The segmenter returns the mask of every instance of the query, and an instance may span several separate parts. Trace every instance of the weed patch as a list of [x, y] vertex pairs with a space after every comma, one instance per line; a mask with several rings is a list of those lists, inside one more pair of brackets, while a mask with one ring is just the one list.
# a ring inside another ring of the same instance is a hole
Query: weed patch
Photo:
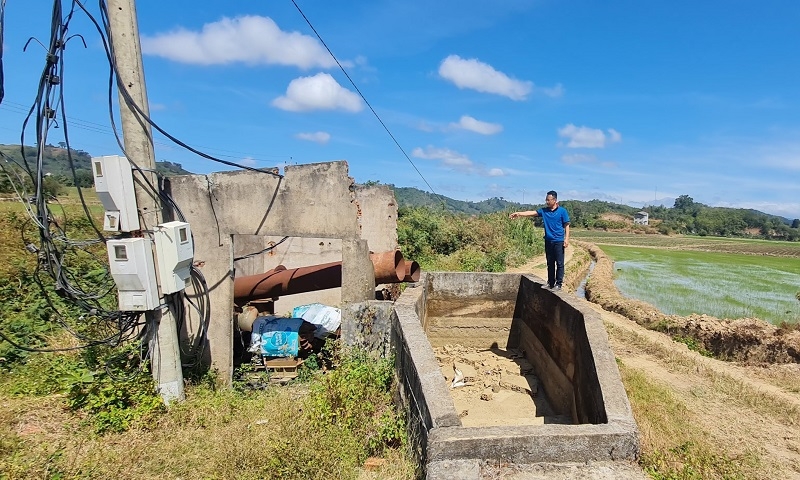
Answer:
[[759, 465], [758, 457], [750, 452], [738, 455], [723, 451], [709, 441], [706, 434], [693, 422], [691, 413], [684, 404], [677, 400], [671, 391], [650, 381], [639, 371], [629, 368], [622, 362], [618, 362], [625, 387], [641, 432], [642, 454], [640, 461], [642, 467], [651, 477], [662, 480], [693, 479], [736, 479], [755, 478]]
[[542, 232], [530, 221], [509, 219], [507, 211], [473, 217], [450, 213], [426, 207], [403, 208], [398, 211], [398, 241], [405, 257], [418, 261], [424, 270], [488, 272], [504, 272], [507, 266], [521, 265], [528, 259], [543, 252]]

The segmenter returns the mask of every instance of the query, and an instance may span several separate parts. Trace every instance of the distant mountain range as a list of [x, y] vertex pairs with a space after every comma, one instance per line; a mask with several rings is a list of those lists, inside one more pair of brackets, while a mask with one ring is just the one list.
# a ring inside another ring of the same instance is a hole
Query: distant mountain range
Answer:
[[[456, 200], [442, 195], [433, 194], [413, 187], [397, 187], [389, 185], [394, 191], [399, 206], [443, 208], [448, 211], [456, 213], [475, 214], [481, 214], [515, 210], [528, 210], [542, 207], [544, 204], [523, 204], [496, 197], [477, 202]], [[666, 203], [660, 203], [656, 205], [649, 202], [641, 207], [636, 207], [597, 200], [586, 201], [570, 200], [562, 200], [561, 204], [567, 206], [569, 211], [576, 207], [580, 210], [602, 213], [615, 213], [632, 216], [636, 212], [644, 209], [649, 210], [653, 207], [662, 208], [660, 207], [672, 208], [676, 199], [660, 199]], [[755, 215], [778, 219], [782, 224], [791, 225], [794, 220], [751, 209], [734, 209], [717, 207], [721, 211], [739, 210], [743, 212], [750, 212]], [[712, 209], [716, 207], [706, 207]]]
[[[393, 189], [399, 206], [442, 208], [451, 212], [475, 215], [515, 210], [528, 210], [540, 207], [544, 204], [523, 204], [495, 197], [477, 202], [458, 200], [424, 191], [413, 187], [398, 187], [388, 184]], [[87, 152], [79, 149], [71, 149], [72, 164], [75, 170], [75, 178], [71, 170], [66, 145], [62, 143], [57, 146], [51, 145], [46, 146], [43, 158], [44, 173], [55, 177], [65, 185], [72, 185], [75, 179], [80, 186], [87, 187], [92, 185], [91, 160], [92, 156]], [[656, 213], [663, 208], [672, 209], [675, 199], [661, 199], [661, 205], [647, 205], [636, 207], [597, 200], [586, 201], [562, 200], [561, 204], [567, 207], [573, 216], [580, 217], [581, 213], [595, 215], [606, 213], [615, 213], [631, 217], [638, 211], [644, 209], [651, 212], [651, 219], [660, 216]], [[19, 145], [0, 145], [0, 160], [10, 161], [23, 166], [23, 156]], [[167, 161], [156, 161], [156, 170], [161, 175], [166, 176], [192, 174], [179, 164]], [[727, 212], [748, 212], [752, 215], [775, 219], [786, 225], [791, 225], [797, 221], [751, 209], [714, 208], [702, 205], [703, 208]], [[24, 153], [29, 165], [35, 165], [37, 153], [35, 146], [24, 146]]]
[[[43, 172], [57, 177], [62, 176], [68, 179], [72, 179], [72, 172], [70, 166], [67, 149], [63, 146], [47, 145], [43, 157]], [[71, 155], [76, 174], [84, 178], [87, 174], [91, 178], [91, 156], [87, 151], [71, 149]], [[188, 174], [192, 173], [182, 168], [181, 164], [165, 161], [156, 161], [156, 171], [163, 176]], [[6, 145], [0, 144], [0, 157], [12, 161], [23, 166], [23, 156], [19, 145]], [[24, 153], [28, 163], [35, 166], [37, 155], [37, 149], [31, 146], [24, 146]]]
[[[443, 208], [454, 213], [477, 214], [493, 213], [503, 211], [531, 210], [542, 207], [544, 204], [524, 204], [507, 200], [503, 198], [495, 197], [477, 202], [456, 200], [442, 195], [437, 195], [412, 187], [397, 187], [390, 185], [393, 189], [399, 206], [412, 207], [418, 207], [422, 206], [436, 208]], [[570, 200], [560, 202], [567, 206], [577, 204], [592, 204], [607, 212], [633, 215], [639, 208], [597, 200], [586, 202]]]

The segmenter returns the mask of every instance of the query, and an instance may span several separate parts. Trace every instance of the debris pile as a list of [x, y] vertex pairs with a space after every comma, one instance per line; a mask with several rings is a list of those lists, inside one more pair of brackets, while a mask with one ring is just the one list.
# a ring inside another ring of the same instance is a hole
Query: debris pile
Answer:
[[457, 345], [446, 345], [433, 348], [443, 376], [449, 388], [455, 405], [464, 426], [543, 424], [546, 416], [553, 416], [552, 411], [544, 395], [540, 395], [540, 381], [534, 373], [534, 367], [526, 360], [524, 352], [512, 349], [504, 350], [498, 348], [488, 349], [481, 349]]

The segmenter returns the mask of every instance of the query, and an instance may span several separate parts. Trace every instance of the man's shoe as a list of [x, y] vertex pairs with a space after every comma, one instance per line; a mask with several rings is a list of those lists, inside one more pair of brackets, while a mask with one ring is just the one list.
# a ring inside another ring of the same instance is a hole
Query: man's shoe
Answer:
[[554, 286], [554, 285], [545, 284], [543, 288], [552, 289], [556, 288]]
[[555, 290], [561, 290], [562, 288], [562, 286], [560, 285], [556, 285], [552, 288]]

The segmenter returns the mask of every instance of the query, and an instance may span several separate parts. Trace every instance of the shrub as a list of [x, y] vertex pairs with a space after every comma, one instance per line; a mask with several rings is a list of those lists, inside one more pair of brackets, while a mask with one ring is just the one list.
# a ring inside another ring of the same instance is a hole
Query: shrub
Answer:
[[529, 220], [510, 220], [507, 211], [477, 216], [449, 213], [424, 207], [400, 208], [398, 218], [398, 241], [406, 258], [416, 260], [424, 270], [433, 270], [502, 272], [509, 266], [521, 265], [529, 258], [544, 251], [540, 230]]
[[386, 447], [396, 447], [405, 442], [405, 423], [403, 418], [395, 412], [392, 400], [393, 375], [394, 363], [393, 359], [379, 359], [363, 350], [349, 349], [341, 353], [335, 364], [335, 368], [322, 374], [318, 381], [312, 384], [309, 399], [309, 406], [312, 418], [326, 425], [345, 429], [365, 439], [369, 455], [381, 453]]
[[156, 415], [165, 411], [161, 397], [157, 394], [153, 380], [149, 373], [139, 365], [139, 355], [135, 345], [99, 353], [96, 362], [88, 362], [64, 372], [62, 380], [67, 389], [67, 405], [74, 410], [80, 410], [90, 415], [96, 433], [121, 432], [135, 426], [147, 428]]

